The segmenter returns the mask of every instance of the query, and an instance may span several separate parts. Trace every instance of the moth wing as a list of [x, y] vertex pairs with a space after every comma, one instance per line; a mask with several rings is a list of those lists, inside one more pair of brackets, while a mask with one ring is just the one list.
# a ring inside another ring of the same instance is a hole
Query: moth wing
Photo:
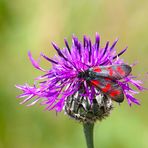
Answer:
[[114, 80], [119, 80], [124, 78], [130, 74], [131, 70], [132, 70], [130, 66], [125, 64], [118, 64], [118, 65], [102, 66], [92, 68], [91, 67], [90, 72], [91, 70], [94, 78], [99, 77], [105, 77], [110, 78]]
[[109, 78], [101, 77], [99, 77], [95, 79], [90, 81], [91, 85], [95, 86], [96, 88], [100, 90], [103, 94], [105, 94], [113, 100], [120, 103], [123, 102], [124, 98], [124, 96], [123, 91], [121, 87], [118, 83], [114, 81]]

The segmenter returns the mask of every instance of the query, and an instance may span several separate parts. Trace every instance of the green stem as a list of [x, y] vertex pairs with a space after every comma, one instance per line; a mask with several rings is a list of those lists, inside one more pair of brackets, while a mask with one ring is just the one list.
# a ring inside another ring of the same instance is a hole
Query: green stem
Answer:
[[94, 148], [93, 137], [93, 133], [94, 123], [83, 123], [83, 127], [86, 140], [87, 148]]

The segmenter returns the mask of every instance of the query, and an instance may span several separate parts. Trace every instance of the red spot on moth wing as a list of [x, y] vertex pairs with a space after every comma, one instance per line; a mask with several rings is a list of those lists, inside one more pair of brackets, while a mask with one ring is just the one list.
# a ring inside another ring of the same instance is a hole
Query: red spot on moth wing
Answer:
[[113, 90], [110, 94], [111, 97], [115, 97], [121, 94], [120, 90]]
[[102, 71], [101, 68], [97, 67], [96, 67], [92, 70], [95, 72], [101, 72]]
[[97, 86], [101, 83], [97, 80], [91, 80], [91, 84], [95, 86]]
[[115, 101], [120, 103], [124, 101], [124, 95], [122, 90], [118, 89], [116, 90], [112, 90], [114, 91], [110, 92], [109, 97], [110, 95], [111, 99]]
[[107, 92], [111, 89], [111, 84], [108, 83], [105, 87], [101, 89], [102, 91], [106, 93]]
[[108, 67], [107, 70], [109, 71], [109, 75], [112, 76], [113, 75], [113, 71], [112, 67]]
[[111, 80], [111, 78], [105, 77], [105, 80], [108, 80], [106, 81]]
[[118, 66], [117, 69], [117, 70], [123, 77], [126, 73], [125, 72], [121, 67], [122, 66]]

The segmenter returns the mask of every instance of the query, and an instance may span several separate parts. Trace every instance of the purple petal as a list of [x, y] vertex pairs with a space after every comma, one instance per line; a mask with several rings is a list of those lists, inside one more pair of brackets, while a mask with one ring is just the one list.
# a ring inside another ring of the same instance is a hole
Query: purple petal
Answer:
[[38, 63], [38, 62], [35, 61], [32, 56], [30, 50], [28, 53], [28, 56], [33, 66], [37, 69], [41, 70], [42, 71], [46, 71], [40, 67]]
[[52, 43], [53, 47], [55, 48], [59, 56], [63, 58], [67, 61], [67, 57], [66, 59], [65, 57], [62, 53], [59, 47], [53, 42]]
[[50, 62], [55, 63], [53, 64], [57, 64], [59, 63], [49, 58], [42, 53], [41, 54], [42, 58], [43, 57]]
[[104, 56], [107, 50], [109, 45], [109, 41], [108, 40], [104, 49], [103, 56]]
[[99, 50], [100, 42], [100, 37], [98, 33], [96, 33], [96, 40], [95, 43], [97, 52]]
[[110, 48], [110, 51], [113, 50], [118, 41], [118, 37], [114, 42]]
[[121, 55], [126, 51], [128, 47], [125, 48], [125, 49], [121, 51], [118, 55], [114, 56], [113, 59], [115, 59]]
[[140, 105], [140, 104], [139, 100], [135, 99], [132, 95], [128, 94], [126, 94], [127, 99], [134, 103], [138, 105]]
[[71, 52], [70, 48], [66, 39], [64, 39], [65, 44], [70, 54], [71, 54]]

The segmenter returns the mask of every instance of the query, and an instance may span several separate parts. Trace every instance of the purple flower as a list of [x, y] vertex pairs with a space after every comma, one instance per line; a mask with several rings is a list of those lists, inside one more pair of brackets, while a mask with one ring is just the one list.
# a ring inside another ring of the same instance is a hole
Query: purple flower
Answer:
[[[46, 105], [46, 110], [51, 110], [55, 109], [58, 112], [64, 109], [65, 103], [69, 97], [73, 95], [77, 92], [81, 90], [82, 82], [83, 84], [83, 91], [80, 95], [87, 97], [90, 101], [93, 100], [93, 97], [98, 95], [100, 92], [93, 86], [88, 85], [87, 81], [82, 80], [78, 76], [79, 73], [93, 67], [110, 65], [125, 64], [124, 59], [119, 58], [126, 50], [127, 48], [124, 49], [119, 53], [116, 52], [115, 46], [118, 40], [116, 40], [111, 46], [108, 41], [104, 47], [100, 47], [100, 36], [96, 33], [95, 43], [93, 44], [90, 39], [84, 36], [83, 42], [80, 42], [77, 37], [73, 36], [72, 41], [72, 46], [70, 47], [66, 39], [65, 42], [66, 47], [61, 50], [55, 43], [51, 43], [57, 52], [57, 55], [52, 59], [48, 57], [41, 53], [41, 57], [42, 57], [46, 60], [52, 64], [52, 68], [47, 70], [40, 67], [39, 62], [35, 61], [29, 51], [28, 55], [30, 60], [35, 68], [44, 72], [44, 75], [39, 77], [35, 79], [35, 82], [33, 86], [29, 86], [28, 84], [15, 86], [24, 92], [17, 97], [21, 98], [25, 98], [21, 103], [21, 104], [29, 102], [27, 106], [33, 105], [39, 101], [42, 105]], [[117, 80], [117, 82], [121, 87], [127, 100], [129, 105], [133, 104], [131, 103], [139, 104], [139, 101], [133, 96], [138, 93], [144, 89], [141, 85], [142, 82], [134, 79], [137, 78], [130, 74], [121, 80]], [[136, 87], [137, 91], [133, 89], [132, 85]]]

